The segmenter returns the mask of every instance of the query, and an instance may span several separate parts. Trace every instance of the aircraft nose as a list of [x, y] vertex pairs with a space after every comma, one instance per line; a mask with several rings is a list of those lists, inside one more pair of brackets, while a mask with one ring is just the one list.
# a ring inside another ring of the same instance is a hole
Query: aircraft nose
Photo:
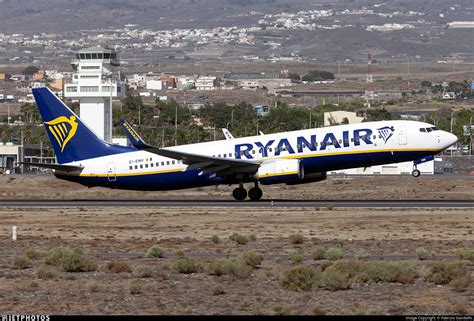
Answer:
[[458, 137], [457, 136], [453, 134], [448, 132], [444, 132], [444, 138], [445, 148], [447, 148], [451, 146], [457, 142], [458, 141]]

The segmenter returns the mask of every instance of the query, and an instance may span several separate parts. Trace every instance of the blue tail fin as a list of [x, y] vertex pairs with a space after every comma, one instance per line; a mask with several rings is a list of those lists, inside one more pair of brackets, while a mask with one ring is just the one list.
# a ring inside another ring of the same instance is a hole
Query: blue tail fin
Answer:
[[122, 146], [110, 144], [97, 137], [97, 135], [83, 123], [78, 116], [47, 88], [38, 88], [32, 90], [34, 96], [48, 135], [59, 163], [61, 164], [109, 155], [118, 154], [133, 151], [134, 149]]

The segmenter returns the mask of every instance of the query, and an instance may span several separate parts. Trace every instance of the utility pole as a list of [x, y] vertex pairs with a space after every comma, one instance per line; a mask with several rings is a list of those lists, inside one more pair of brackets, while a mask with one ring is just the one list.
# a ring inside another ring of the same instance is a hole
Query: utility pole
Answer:
[[[451, 116], [451, 128], [450, 132], [453, 133], [453, 129], [454, 111], [452, 111]], [[453, 155], [453, 151], [451, 148], [451, 156]]]
[[175, 110], [175, 146], [177, 146], [177, 112], [178, 106], [176, 103]]

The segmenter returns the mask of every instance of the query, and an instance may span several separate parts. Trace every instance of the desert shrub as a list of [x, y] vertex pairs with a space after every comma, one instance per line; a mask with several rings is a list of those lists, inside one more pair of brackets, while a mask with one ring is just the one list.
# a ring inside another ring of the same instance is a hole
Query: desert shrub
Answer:
[[474, 261], [474, 249], [464, 249], [457, 251], [457, 253], [456, 253], [459, 258], [463, 260], [467, 260]]
[[244, 245], [248, 243], [249, 241], [248, 237], [243, 235], [237, 234], [235, 234], [231, 236], [230, 239], [240, 245]]
[[106, 267], [110, 272], [117, 273], [123, 273], [121, 272], [129, 273], [133, 271], [131, 269], [127, 262], [123, 261], [115, 260], [117, 261], [111, 261], [107, 262]]
[[292, 291], [310, 291], [317, 283], [320, 279], [321, 276], [319, 271], [307, 266], [298, 266], [284, 271], [280, 277], [280, 284], [286, 289]]
[[220, 276], [228, 274], [229, 268], [229, 259], [217, 259], [209, 262], [206, 268], [206, 272], [210, 275]]
[[186, 257], [186, 255], [184, 251], [182, 250], [177, 250], [175, 253], [175, 257], [178, 258], [182, 258]]
[[218, 284], [214, 284], [210, 289], [211, 293], [216, 296], [219, 295], [225, 294], [225, 290], [223, 289], [222, 285]]
[[454, 291], [457, 292], [464, 292], [470, 287], [471, 283], [471, 279], [469, 275], [467, 275], [467, 276], [454, 279], [449, 284]]
[[290, 244], [302, 244], [304, 243], [304, 239], [303, 235], [299, 234], [293, 234], [289, 236], [288, 240]]
[[59, 261], [59, 265], [64, 271], [69, 272], [86, 272], [95, 271], [97, 267], [94, 262], [93, 262], [86, 256], [80, 252], [76, 251], [65, 251]]
[[216, 244], [220, 243], [220, 239], [217, 235], [213, 235], [211, 238], [211, 241], [215, 244]]
[[324, 259], [326, 252], [323, 248], [319, 247], [317, 247], [312, 253], [312, 257], [315, 261]]
[[463, 303], [457, 303], [453, 308], [456, 313], [461, 315], [465, 315], [469, 312], [468, 311], [466, 307]]
[[130, 284], [129, 287], [130, 294], [134, 294], [133, 295], [142, 293], [142, 286], [140, 284], [132, 283], [134, 284]]
[[[333, 282], [327, 286], [338, 289], [345, 288], [352, 283], [379, 283], [396, 282], [406, 284], [411, 284], [415, 282], [417, 274], [414, 268], [410, 265], [405, 263], [391, 262], [367, 261], [360, 261], [349, 260], [345, 261], [339, 261], [327, 268], [324, 272], [325, 280], [328, 273], [331, 282]], [[346, 284], [346, 279], [349, 285]]]
[[304, 256], [300, 254], [296, 251], [289, 251], [288, 254], [288, 258], [292, 263], [297, 264], [302, 263], [304, 260]]
[[151, 268], [144, 266], [139, 266], [133, 269], [133, 276], [140, 278], [149, 278], [153, 276], [153, 271]]
[[461, 262], [437, 262], [432, 265], [428, 274], [426, 278], [429, 281], [439, 285], [447, 284], [456, 279], [461, 278], [470, 274], [469, 270], [466, 265]]
[[325, 270], [322, 283], [323, 283], [325, 287], [331, 291], [345, 290], [350, 288], [351, 283], [350, 280], [350, 275], [342, 272], [337, 269], [333, 268], [334, 265], [329, 267]]
[[151, 246], [147, 251], [145, 255], [146, 258], [162, 258], [164, 253], [164, 252], [160, 247], [156, 246]]
[[58, 248], [53, 248], [48, 251], [45, 256], [44, 261], [45, 264], [55, 266], [59, 266], [61, 260], [65, 253], [71, 253], [71, 252], [83, 255], [83, 253], [81, 249], [77, 248], [66, 248], [56, 247]]
[[56, 279], [58, 276], [58, 274], [56, 270], [50, 266], [46, 265], [41, 265], [37, 268], [36, 273], [38, 278], [44, 280]]
[[246, 251], [241, 253], [239, 257], [244, 263], [253, 268], [257, 267], [261, 264], [263, 260], [263, 255], [258, 252], [254, 250], [249, 250], [251, 251]]
[[207, 266], [206, 270], [209, 275], [217, 275], [215, 276], [230, 275], [239, 278], [245, 278], [250, 276], [252, 268], [243, 261], [242, 259], [220, 259], [211, 261]]
[[12, 268], [15, 269], [26, 269], [31, 267], [32, 266], [32, 262], [25, 256], [15, 256], [12, 261]]
[[416, 251], [417, 258], [420, 260], [425, 260], [429, 259], [430, 255], [429, 251], [423, 248], [417, 248]]
[[42, 254], [39, 250], [31, 249], [29, 249], [24, 252], [24, 256], [32, 260], [35, 260], [41, 258]]
[[353, 255], [355, 259], [360, 260], [367, 260], [369, 258], [369, 254], [364, 252], [359, 252], [361, 253], [354, 253], [354, 255]]
[[343, 258], [344, 257], [344, 253], [343, 252], [340, 248], [332, 247], [333, 248], [329, 248], [326, 252], [326, 257], [331, 260], [339, 260]]
[[329, 261], [322, 261], [319, 265], [322, 272], [324, 272], [327, 268], [333, 264], [333, 262]]
[[189, 258], [185, 257], [183, 258], [179, 258], [175, 260], [171, 263], [171, 268], [172, 268], [180, 273], [187, 274], [197, 273], [201, 271], [202, 271], [202, 267], [203, 265], [201, 260], [197, 259]]

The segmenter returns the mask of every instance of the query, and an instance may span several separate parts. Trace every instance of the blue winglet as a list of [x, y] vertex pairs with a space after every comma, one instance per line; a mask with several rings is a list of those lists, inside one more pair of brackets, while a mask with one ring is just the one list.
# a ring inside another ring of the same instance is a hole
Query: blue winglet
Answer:
[[120, 122], [129, 141], [130, 141], [131, 145], [138, 149], [143, 149], [148, 146], [138, 134], [133, 130], [132, 126], [123, 119], [121, 119]]

